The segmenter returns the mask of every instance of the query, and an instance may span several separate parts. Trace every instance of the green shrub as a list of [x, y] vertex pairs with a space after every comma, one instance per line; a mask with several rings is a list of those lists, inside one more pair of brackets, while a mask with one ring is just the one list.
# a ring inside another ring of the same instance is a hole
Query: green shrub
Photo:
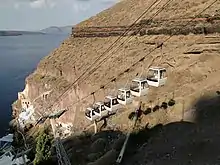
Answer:
[[52, 141], [52, 137], [46, 132], [48, 131], [42, 130], [37, 138], [36, 151], [34, 162], [34, 165], [36, 165], [49, 164], [49, 163], [51, 160], [51, 153]]

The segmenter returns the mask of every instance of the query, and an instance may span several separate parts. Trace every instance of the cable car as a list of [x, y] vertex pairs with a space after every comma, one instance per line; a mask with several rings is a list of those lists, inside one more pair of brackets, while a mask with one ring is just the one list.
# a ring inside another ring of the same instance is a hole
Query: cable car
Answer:
[[94, 104], [94, 109], [95, 111], [94, 112], [97, 116], [102, 117], [103, 116], [107, 116], [108, 115], [108, 111], [105, 107], [103, 102], [98, 102]]
[[121, 106], [118, 101], [117, 97], [113, 96], [106, 96], [104, 104], [104, 106], [107, 110], [111, 112], [116, 112], [120, 107], [121, 109]]
[[138, 97], [144, 96], [147, 95], [149, 88], [148, 83], [146, 78], [136, 78], [132, 80], [132, 84], [130, 88], [131, 94], [132, 95]]
[[130, 89], [124, 88], [120, 88], [119, 90], [118, 88], [118, 93], [117, 98], [119, 103], [125, 105], [132, 103], [131, 93]]
[[150, 67], [148, 72], [147, 79], [148, 85], [151, 86], [157, 87], [165, 85], [165, 84], [167, 80], [166, 69], [161, 67]]
[[94, 108], [90, 107], [88, 107], [87, 109], [86, 107], [85, 115], [88, 120], [93, 121], [97, 119], [98, 118], [100, 117], [98, 116], [93, 112], [95, 111]]

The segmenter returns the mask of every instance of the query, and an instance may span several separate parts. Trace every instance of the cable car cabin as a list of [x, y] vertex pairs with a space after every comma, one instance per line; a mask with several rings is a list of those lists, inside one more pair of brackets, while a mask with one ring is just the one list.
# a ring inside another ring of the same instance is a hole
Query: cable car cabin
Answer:
[[132, 103], [131, 93], [130, 89], [122, 88], [120, 89], [118, 89], [118, 94], [117, 98], [119, 103], [125, 105]]
[[136, 78], [132, 80], [132, 84], [130, 88], [131, 94], [131, 95], [139, 97], [147, 95], [149, 88], [147, 81], [147, 79], [143, 78]]
[[117, 97], [113, 96], [106, 96], [104, 104], [104, 106], [106, 109], [107, 110], [111, 112], [116, 112], [121, 106], [118, 101]]
[[161, 67], [150, 67], [148, 72], [147, 79], [148, 85], [151, 86], [157, 87], [165, 85], [165, 84], [167, 80], [167, 78], [166, 69]]
[[108, 115], [108, 111], [105, 107], [103, 102], [98, 102], [94, 104], [94, 111], [95, 109], [94, 113], [98, 116], [102, 117], [103, 116], [107, 116]]
[[93, 121], [97, 119], [98, 118], [100, 117], [96, 115], [94, 111], [95, 111], [94, 108], [88, 107], [86, 110], [85, 115], [88, 120]]

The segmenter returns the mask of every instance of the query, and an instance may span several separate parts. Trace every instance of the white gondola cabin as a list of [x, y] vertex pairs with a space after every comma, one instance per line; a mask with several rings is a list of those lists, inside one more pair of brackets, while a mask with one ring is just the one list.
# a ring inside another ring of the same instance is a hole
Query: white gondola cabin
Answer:
[[105, 107], [103, 102], [98, 102], [94, 104], [94, 111], [95, 109], [94, 113], [98, 116], [100, 117], [107, 116], [108, 115], [108, 111]]
[[106, 96], [105, 100], [104, 105], [107, 110], [111, 112], [116, 112], [120, 107], [121, 109], [121, 106], [118, 101], [117, 97], [113, 96]]
[[136, 78], [132, 80], [132, 84], [130, 88], [131, 94], [134, 96], [139, 97], [147, 95], [149, 88], [147, 81], [147, 79], [145, 78]]
[[148, 72], [147, 79], [148, 85], [151, 86], [157, 87], [165, 85], [165, 84], [167, 80], [167, 78], [166, 69], [161, 67], [150, 67]]
[[123, 105], [126, 105], [132, 103], [132, 100], [131, 93], [130, 89], [125, 88], [122, 88], [118, 89], [118, 94], [117, 98], [119, 103]]
[[85, 112], [85, 115], [88, 120], [93, 121], [97, 119], [98, 118], [100, 117], [95, 114], [95, 109], [91, 107], [88, 107]]

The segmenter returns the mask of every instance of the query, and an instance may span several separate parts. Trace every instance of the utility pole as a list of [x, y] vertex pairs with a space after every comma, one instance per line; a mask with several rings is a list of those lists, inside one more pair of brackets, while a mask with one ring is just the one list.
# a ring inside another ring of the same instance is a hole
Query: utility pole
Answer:
[[22, 150], [22, 157], [24, 164], [25, 165], [26, 165], [26, 162], [24, 154], [24, 150]]
[[[20, 124], [18, 120], [19, 119], [16, 119], [18, 127], [17, 130], [18, 133], [21, 134], [22, 137], [24, 142], [25, 150], [29, 150], [28, 149], [26, 141], [24, 134], [20, 131]], [[21, 152], [24, 165], [26, 165], [26, 162], [24, 154], [24, 151], [23, 148]]]
[[138, 113], [135, 113], [133, 120], [134, 122], [133, 127], [131, 131], [127, 133], [126, 138], [124, 142], [123, 146], [118, 157], [116, 161], [116, 163], [120, 164], [123, 158], [124, 153], [129, 139], [130, 135], [134, 129], [136, 125], [138, 118]]
[[184, 98], [182, 101], [182, 117], [181, 121], [184, 121], [184, 115], [185, 103]]
[[130, 131], [127, 135], [122, 148], [118, 157], [116, 161], [116, 163], [121, 163], [123, 157], [126, 147], [128, 141], [131, 133]]
[[51, 117], [50, 122], [52, 129], [55, 141], [55, 146], [58, 160], [58, 164], [61, 165], [71, 165], [71, 164], [68, 157], [66, 152], [61, 142], [60, 143], [60, 138], [56, 131], [55, 120], [56, 119], [52, 118]]
[[97, 131], [97, 121], [94, 121], [94, 132], [96, 135]]

